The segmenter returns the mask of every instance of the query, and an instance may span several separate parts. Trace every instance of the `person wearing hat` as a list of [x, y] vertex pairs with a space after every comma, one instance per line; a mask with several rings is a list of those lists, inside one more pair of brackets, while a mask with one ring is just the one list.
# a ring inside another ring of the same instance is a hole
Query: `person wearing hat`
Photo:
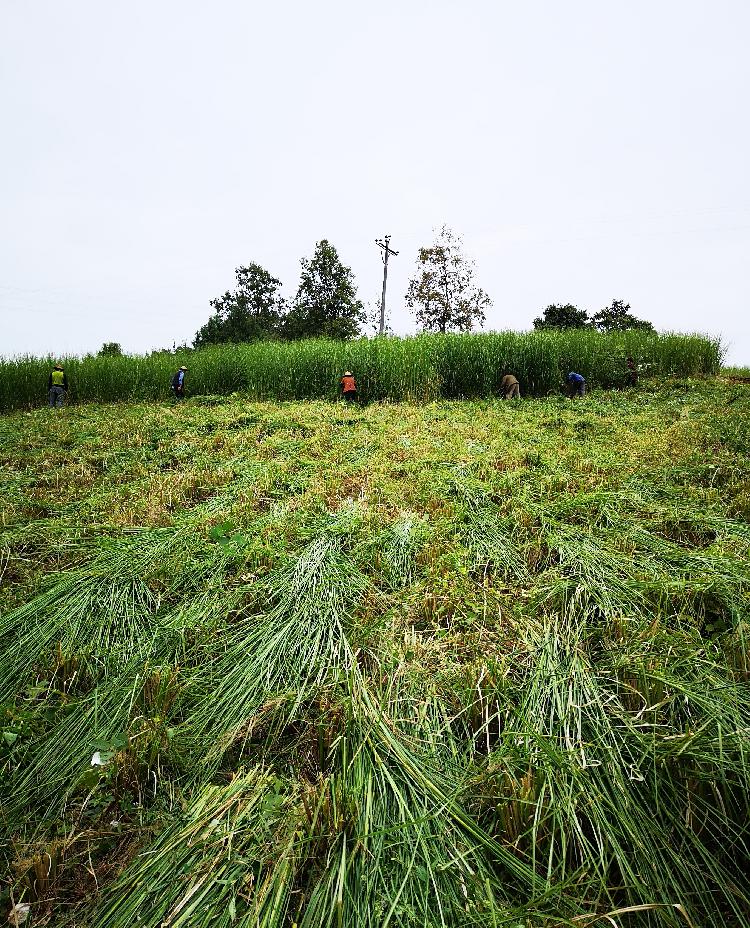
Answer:
[[68, 388], [67, 377], [61, 364], [56, 363], [48, 378], [48, 394], [49, 406], [60, 408], [64, 405], [66, 393]]
[[351, 371], [346, 371], [340, 381], [344, 399], [350, 403], [356, 401], [357, 392], [356, 381]]
[[188, 369], [188, 368], [182, 365], [172, 378], [171, 388], [177, 401], [184, 399], [185, 393], [185, 375]]

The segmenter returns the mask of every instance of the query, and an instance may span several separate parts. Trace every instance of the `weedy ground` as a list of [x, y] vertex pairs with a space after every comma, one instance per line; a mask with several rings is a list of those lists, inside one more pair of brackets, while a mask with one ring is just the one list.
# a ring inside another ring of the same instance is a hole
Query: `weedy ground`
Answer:
[[326, 402], [252, 403], [240, 397], [193, 397], [183, 403], [92, 405], [17, 413], [1, 418], [0, 743], [4, 904], [28, 925], [123, 926], [369, 926], [750, 925], [748, 821], [750, 810], [750, 559], [750, 386], [736, 379], [646, 381], [633, 391], [594, 392], [586, 398], [347, 406]]

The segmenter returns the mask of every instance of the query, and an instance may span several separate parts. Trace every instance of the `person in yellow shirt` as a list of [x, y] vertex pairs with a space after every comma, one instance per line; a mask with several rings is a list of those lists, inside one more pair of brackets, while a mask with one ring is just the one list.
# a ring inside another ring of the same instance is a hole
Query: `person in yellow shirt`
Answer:
[[64, 404], [68, 386], [67, 378], [62, 366], [58, 362], [54, 367], [49, 376], [48, 381], [48, 398], [50, 407], [54, 407], [61, 408]]

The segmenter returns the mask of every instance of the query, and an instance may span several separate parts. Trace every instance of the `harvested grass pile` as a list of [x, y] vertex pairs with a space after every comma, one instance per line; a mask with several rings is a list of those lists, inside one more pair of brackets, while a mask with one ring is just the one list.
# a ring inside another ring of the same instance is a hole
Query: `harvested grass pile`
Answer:
[[[750, 474], [707, 391], [677, 402], [671, 394], [622, 401], [622, 424], [608, 420], [609, 397], [567, 410], [556, 404], [433, 406], [424, 412], [372, 408], [343, 423], [328, 408], [309, 406], [305, 432], [291, 410], [287, 426], [253, 411], [247, 430], [221, 428], [227, 409], [204, 412], [215, 428], [180, 433], [186, 460], [220, 454], [231, 479], [217, 497], [186, 508], [172, 526], [133, 532], [106, 525], [56, 551], [54, 574], [22, 573], [46, 525], [52, 539], [90, 498], [71, 496], [56, 516], [36, 522], [31, 542], [11, 523], [4, 559], [18, 599], [1, 619], [2, 816], [8, 904], [30, 905], [35, 922], [90, 928], [117, 926], [451, 926], [637, 925], [642, 928], [750, 924], [748, 612], [750, 577], [744, 495]], [[142, 427], [176, 428], [163, 410]], [[644, 462], [622, 464], [635, 441]], [[714, 470], [705, 468], [706, 447], [714, 448]], [[103, 506], [120, 490], [103, 485]], [[351, 503], [351, 485], [368, 487]]]

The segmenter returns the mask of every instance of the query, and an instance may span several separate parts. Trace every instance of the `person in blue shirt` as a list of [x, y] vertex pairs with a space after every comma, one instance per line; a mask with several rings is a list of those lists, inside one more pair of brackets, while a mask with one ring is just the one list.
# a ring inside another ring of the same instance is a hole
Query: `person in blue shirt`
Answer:
[[184, 399], [185, 393], [185, 375], [188, 369], [184, 366], [179, 368], [179, 369], [172, 378], [171, 388], [177, 401]]
[[571, 398], [584, 396], [586, 391], [586, 382], [584, 377], [580, 374], [576, 372], [569, 372], [566, 379], [569, 387], [569, 395]]

